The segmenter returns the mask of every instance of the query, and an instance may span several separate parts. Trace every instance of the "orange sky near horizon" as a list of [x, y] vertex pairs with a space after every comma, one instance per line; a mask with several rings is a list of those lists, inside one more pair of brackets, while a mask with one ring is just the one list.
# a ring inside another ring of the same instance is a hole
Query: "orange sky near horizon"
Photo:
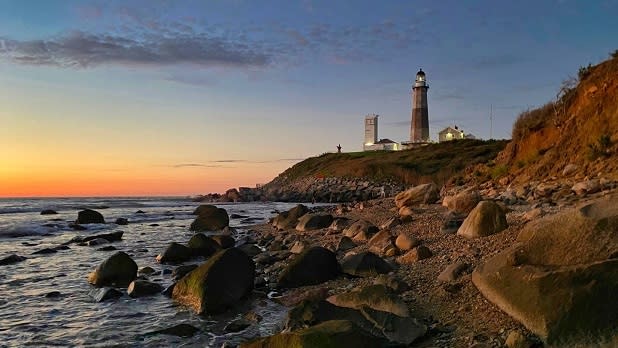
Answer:
[[[236, 168], [160, 168], [154, 170], [106, 170], [70, 168], [59, 168], [51, 170], [9, 170], [4, 164], [0, 172], [0, 197], [58, 197], [81, 196], [166, 196], [206, 194], [212, 192], [223, 192], [230, 188], [241, 186], [253, 186], [257, 183], [248, 183], [245, 175], [246, 169]], [[263, 172], [264, 182], [271, 180], [274, 175], [270, 175], [263, 170], [257, 170]]]

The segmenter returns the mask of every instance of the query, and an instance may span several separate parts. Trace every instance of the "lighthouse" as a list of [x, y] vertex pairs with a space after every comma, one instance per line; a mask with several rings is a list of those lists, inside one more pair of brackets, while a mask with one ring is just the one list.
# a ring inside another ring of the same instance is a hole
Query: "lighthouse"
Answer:
[[427, 91], [429, 87], [426, 81], [426, 74], [420, 69], [417, 73], [415, 82], [412, 91], [412, 107], [411, 120], [410, 143], [424, 143], [429, 142], [429, 127], [428, 112]]

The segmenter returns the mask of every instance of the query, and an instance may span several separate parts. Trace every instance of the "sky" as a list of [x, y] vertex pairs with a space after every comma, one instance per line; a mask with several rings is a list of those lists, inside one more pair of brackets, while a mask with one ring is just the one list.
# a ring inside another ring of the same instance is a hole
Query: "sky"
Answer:
[[228, 0], [173, 1], [155, 0], [118, 1], [0, 0], [0, 197], [51, 196], [190, 195], [224, 191], [229, 188], [265, 183], [303, 158], [334, 151], [340, 143], [344, 152], [362, 150], [364, 115], [379, 113], [379, 137], [400, 141], [409, 140], [412, 83], [419, 67], [427, 73], [430, 135], [436, 141], [438, 131], [452, 124], [480, 138], [510, 138], [511, 126], [521, 111], [544, 104], [554, 98], [561, 82], [576, 74], [580, 66], [602, 61], [618, 47], [618, 0], [426, 1], [413, 0], [351, 1], [286, 0], [276, 1]]

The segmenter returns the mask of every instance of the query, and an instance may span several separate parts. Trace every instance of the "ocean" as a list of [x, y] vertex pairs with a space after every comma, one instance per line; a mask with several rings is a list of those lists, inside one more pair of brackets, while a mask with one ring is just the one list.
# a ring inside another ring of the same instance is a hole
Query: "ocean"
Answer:
[[[264, 319], [259, 324], [239, 333], [224, 334], [223, 328], [228, 322], [243, 315], [238, 312], [230, 312], [217, 316], [198, 316], [188, 309], [174, 303], [170, 298], [160, 295], [133, 299], [125, 295], [118, 300], [96, 303], [88, 294], [93, 287], [87, 282], [87, 274], [116, 251], [99, 251], [100, 246], [81, 246], [71, 244], [69, 249], [50, 254], [32, 254], [38, 250], [57, 246], [80, 234], [84, 236], [115, 231], [124, 231], [123, 240], [110, 244], [132, 256], [140, 268], [149, 266], [162, 273], [148, 278], [166, 287], [172, 283], [171, 271], [176, 266], [158, 264], [154, 258], [171, 242], [186, 243], [193, 233], [188, 230], [193, 217], [190, 213], [199, 205], [186, 198], [164, 198], [158, 197], [120, 198], [72, 198], [0, 199], [0, 259], [12, 254], [27, 257], [25, 261], [10, 265], [0, 266], [0, 347], [46, 346], [145, 347], [177, 346], [184, 347], [220, 347], [226, 342], [234, 345], [251, 337], [265, 335], [278, 331], [285, 315], [284, 308], [272, 300], [248, 301], [246, 310], [254, 311]], [[260, 202], [219, 204], [231, 214], [237, 214], [243, 217], [230, 219], [230, 225], [236, 228], [240, 237], [250, 232], [248, 226], [264, 222], [276, 212], [289, 209], [293, 203]], [[76, 220], [78, 211], [85, 208], [95, 209], [104, 215], [106, 224], [89, 224], [87, 231], [75, 231], [68, 225]], [[195, 336], [188, 338], [163, 335], [146, 335], [150, 332], [170, 327], [182, 323], [201, 329]], [[118, 218], [128, 218], [129, 224], [121, 227], [113, 222]], [[40, 215], [45, 208], [57, 211], [57, 215]], [[45, 297], [49, 292], [59, 291], [59, 296]]]

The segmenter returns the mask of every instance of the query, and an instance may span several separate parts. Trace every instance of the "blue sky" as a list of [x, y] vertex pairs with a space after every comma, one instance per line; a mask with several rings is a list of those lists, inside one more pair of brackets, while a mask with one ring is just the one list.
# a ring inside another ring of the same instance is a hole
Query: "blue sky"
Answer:
[[[618, 45], [618, 0], [583, 1], [569, 0], [521, 1], [254, 1], [242, 0], [216, 1], [48, 1], [0, 0], [0, 100], [6, 146], [29, 140], [29, 152], [58, 144], [60, 151], [82, 146], [120, 167], [138, 157], [140, 166], [202, 165], [204, 172], [217, 163], [237, 163], [232, 168], [257, 173], [242, 184], [266, 180], [298, 159], [333, 150], [339, 142], [345, 151], [358, 151], [362, 147], [364, 114], [380, 113], [380, 137], [399, 141], [409, 139], [410, 89], [416, 71], [422, 67], [429, 82], [430, 137], [436, 139], [439, 130], [453, 123], [482, 138], [490, 137], [489, 110], [494, 105], [493, 138], [510, 138], [511, 125], [520, 111], [552, 100], [562, 80], [575, 75], [579, 66], [604, 60]], [[60, 144], [48, 139], [51, 131]], [[239, 164], [253, 162], [252, 168]]]

